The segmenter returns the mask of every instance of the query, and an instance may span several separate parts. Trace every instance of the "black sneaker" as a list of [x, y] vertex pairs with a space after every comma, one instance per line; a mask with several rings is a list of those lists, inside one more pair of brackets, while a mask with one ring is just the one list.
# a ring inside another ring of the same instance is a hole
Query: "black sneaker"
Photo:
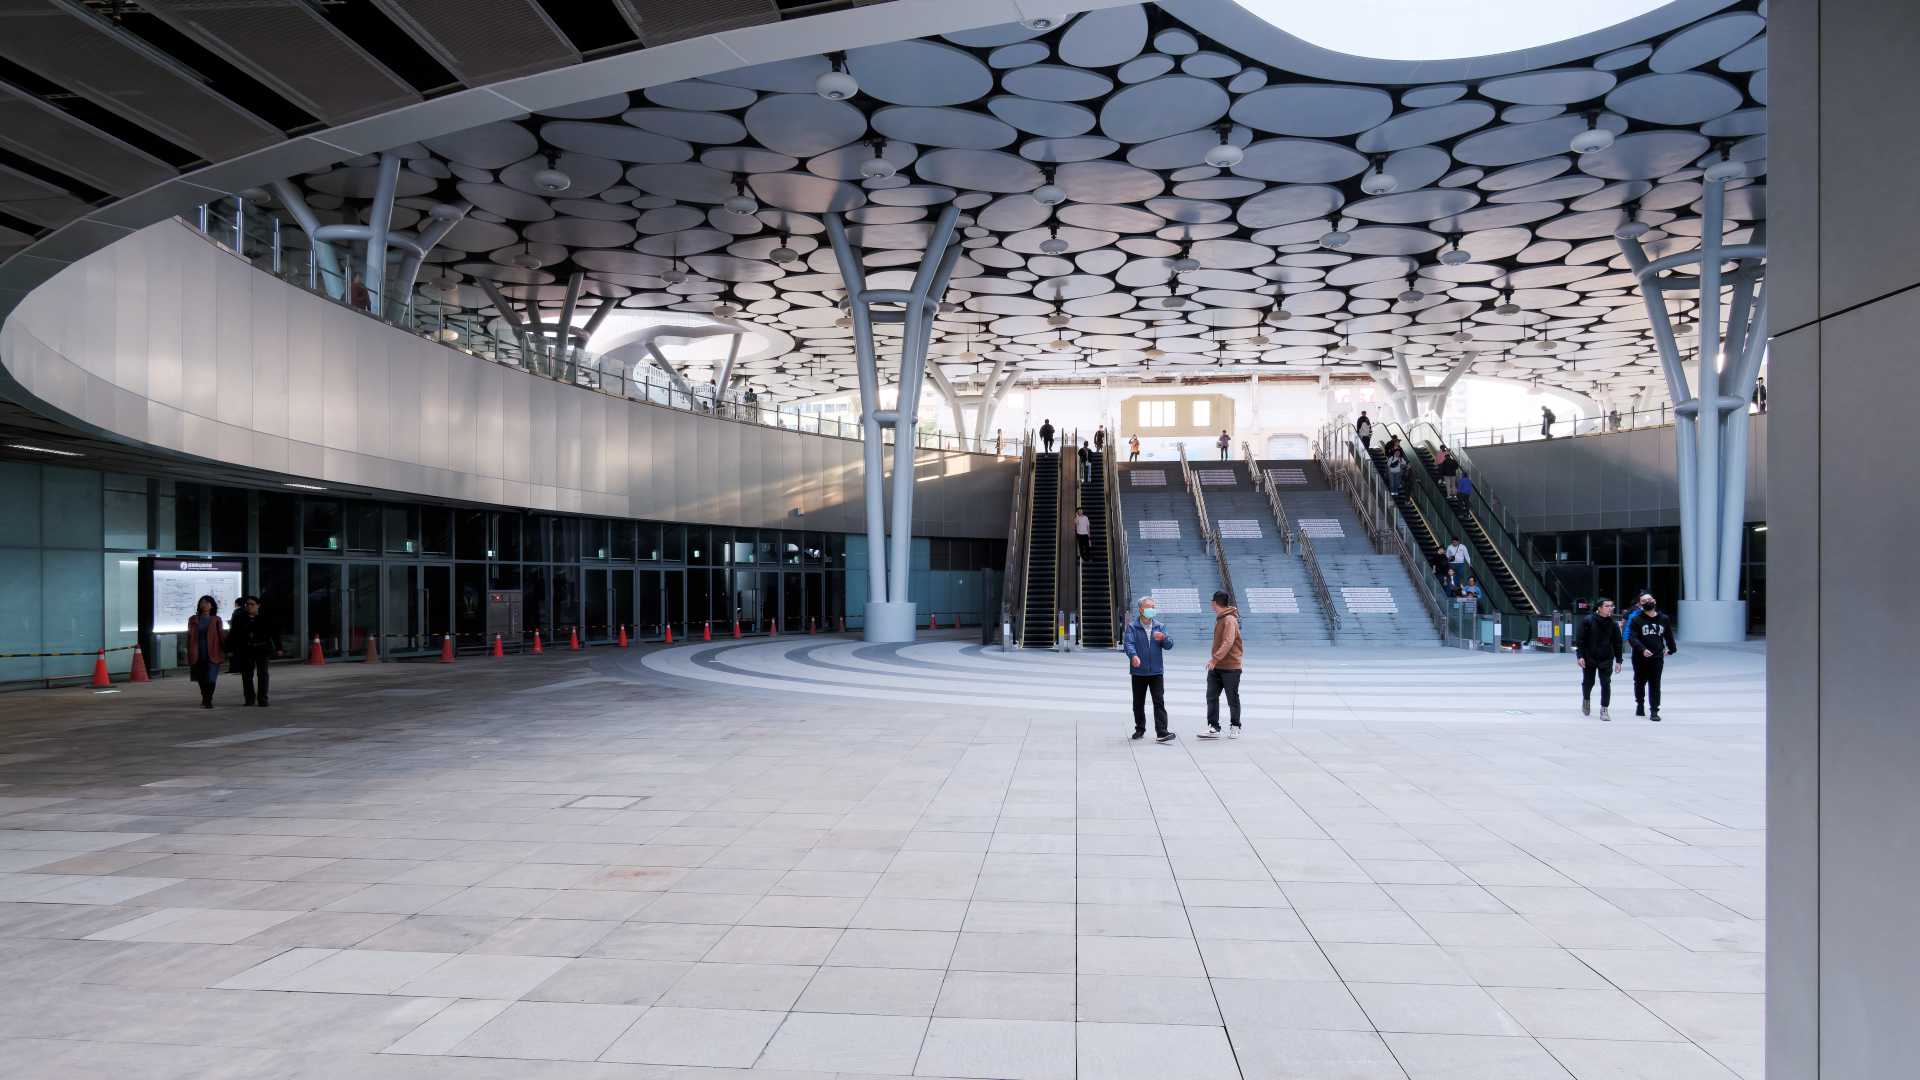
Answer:
[[1156, 741], [1162, 743], [1173, 741], [1177, 737], [1170, 731], [1156, 736]]
[[1646, 714], [1645, 708], [1643, 703], [1636, 703], [1635, 716], [1645, 716]]
[[1139, 740], [1144, 738], [1144, 731], [1136, 731], [1129, 737], [1133, 740]]
[[1650, 716], [1649, 718], [1651, 722], [1660, 722], [1661, 718], [1659, 713], [1656, 709]]
[[1583, 698], [1581, 708], [1583, 717], [1591, 714], [1591, 705], [1589, 700]]

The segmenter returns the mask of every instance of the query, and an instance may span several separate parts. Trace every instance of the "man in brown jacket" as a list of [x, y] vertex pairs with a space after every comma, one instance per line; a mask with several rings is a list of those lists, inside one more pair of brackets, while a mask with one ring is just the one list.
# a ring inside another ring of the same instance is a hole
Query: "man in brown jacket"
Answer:
[[1220, 737], [1219, 700], [1224, 689], [1230, 712], [1230, 738], [1238, 738], [1242, 731], [1239, 686], [1242, 669], [1243, 645], [1237, 613], [1229, 593], [1216, 590], [1211, 599], [1212, 609], [1216, 617], [1211, 650], [1207, 665], [1207, 729], [1198, 736], [1203, 739], [1214, 739]]

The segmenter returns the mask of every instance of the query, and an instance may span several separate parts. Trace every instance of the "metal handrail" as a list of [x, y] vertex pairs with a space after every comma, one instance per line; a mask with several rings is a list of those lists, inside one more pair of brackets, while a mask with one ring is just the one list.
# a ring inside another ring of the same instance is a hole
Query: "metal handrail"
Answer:
[[1110, 451], [1103, 454], [1103, 465], [1106, 475], [1106, 497], [1108, 509], [1108, 525], [1109, 553], [1114, 585], [1113, 639], [1116, 648], [1121, 646], [1125, 623], [1132, 604], [1128, 542], [1119, 493], [1118, 453]]
[[1389, 513], [1390, 497], [1351, 425], [1337, 422], [1324, 429], [1315, 447], [1323, 468], [1360, 512], [1376, 550], [1398, 555], [1444, 643], [1458, 637], [1446, 617], [1446, 610], [1438, 579], [1415, 553], [1416, 543], [1408, 526], [1396, 513]]
[[1231, 575], [1222, 540], [1217, 527], [1212, 524], [1201, 486], [1187, 456], [1184, 443], [1178, 445], [1183, 474], [1183, 478], [1194, 500], [1204, 547], [1209, 549], [1214, 558], [1220, 578], [1221, 587], [1231, 597], [1237, 598], [1233, 590]]
[[1386, 424], [1388, 429], [1399, 436], [1411, 460], [1407, 471], [1411, 497], [1431, 529], [1443, 523], [1457, 528], [1447, 528], [1448, 535], [1467, 545], [1471, 562], [1479, 571], [1484, 591], [1493, 588], [1497, 578], [1495, 570], [1504, 568], [1521, 591], [1525, 610], [1507, 611], [1514, 606], [1509, 597], [1506, 604], [1494, 604], [1503, 614], [1538, 615], [1550, 612], [1550, 605], [1543, 603], [1545, 589], [1521, 558], [1522, 549], [1503, 529], [1488, 527], [1487, 522], [1475, 519], [1488, 538], [1500, 567], [1481, 556], [1465, 526], [1466, 518], [1473, 517], [1471, 496], [1464, 516], [1447, 501], [1437, 480], [1418, 457], [1416, 440], [1411, 428], [1424, 423], [1412, 425]]
[[1023, 525], [1030, 513], [1032, 457], [1031, 439], [1028, 439], [1016, 470], [1009, 524], [1008, 543], [1003, 580], [1001, 622], [1003, 635], [1012, 630], [1011, 636], [1017, 644], [1020, 639], [1013, 613], [1020, 612], [1024, 621], [1025, 558]]
[[1079, 561], [1077, 538], [1074, 528], [1074, 511], [1079, 507], [1081, 470], [1078, 454], [1080, 441], [1077, 428], [1066, 435], [1068, 443], [1061, 456], [1061, 468], [1071, 470], [1062, 474], [1059, 483], [1060, 497], [1057, 502], [1056, 512], [1058, 516], [1055, 589], [1056, 611], [1064, 614], [1076, 630], [1085, 617], [1081, 609]]
[[[1276, 488], [1264, 473], [1255, 469], [1255, 488], [1265, 494], [1272, 515], [1281, 531], [1286, 550], [1290, 555], [1295, 542], [1299, 544], [1303, 564], [1327, 623], [1330, 643], [1337, 640], [1341, 619], [1331, 597], [1331, 592], [1310, 537], [1293, 525]], [[1253, 459], [1243, 442], [1243, 449], [1251, 466]]]

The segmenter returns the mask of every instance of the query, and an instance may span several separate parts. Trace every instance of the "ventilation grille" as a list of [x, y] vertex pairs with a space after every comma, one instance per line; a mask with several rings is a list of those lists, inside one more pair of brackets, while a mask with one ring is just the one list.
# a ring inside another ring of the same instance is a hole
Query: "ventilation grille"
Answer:
[[613, 0], [644, 45], [653, 46], [724, 31], [774, 22], [781, 18], [780, 10], [773, 0], [710, 0], [694, 4], [687, 0]]
[[418, 100], [419, 96], [410, 86], [368, 55], [302, 0], [143, 0], [142, 7], [327, 124], [343, 123]]
[[88, 209], [85, 203], [37, 179], [0, 166], [0, 211], [17, 218], [47, 227], [62, 225], [78, 217]]
[[0, 145], [53, 170], [71, 176], [96, 190], [127, 196], [176, 175], [172, 168], [101, 134], [63, 114], [0, 85]]
[[579, 62], [582, 58], [534, 0], [372, 0], [375, 4], [468, 86], [478, 86]]
[[281, 140], [281, 133], [223, 98], [144, 47], [138, 47], [95, 18], [56, 7], [50, 0], [0, 0], [0, 56], [206, 159], [221, 161]]

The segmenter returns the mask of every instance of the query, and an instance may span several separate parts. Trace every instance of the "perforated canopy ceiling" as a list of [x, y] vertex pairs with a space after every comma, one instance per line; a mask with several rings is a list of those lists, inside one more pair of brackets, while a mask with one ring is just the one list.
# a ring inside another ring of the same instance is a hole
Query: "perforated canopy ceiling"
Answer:
[[[1609, 46], [1551, 67], [1436, 85], [1412, 80], [1348, 85], [1260, 63], [1152, 5], [1099, 9], [1047, 30], [1018, 25], [855, 49], [844, 58], [860, 94], [837, 102], [814, 92], [829, 57], [808, 57], [620, 94], [399, 148], [407, 159], [394, 226], [409, 227], [435, 203], [467, 199], [476, 209], [439, 245], [426, 276], [448, 303], [487, 313], [478, 277], [557, 312], [571, 272], [587, 276], [579, 322], [598, 304], [705, 311], [722, 300], [793, 337], [795, 351], [750, 362], [739, 371], [774, 398], [806, 397], [855, 387], [850, 328], [839, 326], [842, 286], [820, 216], [845, 211], [874, 287], [905, 286], [941, 205], [963, 209], [965, 254], [954, 274], [932, 352], [949, 378], [965, 382], [1004, 360], [1034, 375], [1326, 371], [1407, 356], [1416, 371], [1472, 370], [1592, 395], [1665, 394], [1643, 304], [1613, 234], [1636, 221], [1653, 257], [1698, 245], [1703, 166], [1727, 157], [1746, 165], [1726, 197], [1730, 243], [1748, 239], [1765, 216], [1765, 4], [1694, 3], [1702, 16], [1641, 43]], [[368, 158], [300, 179], [317, 206], [364, 220], [375, 167]], [[549, 157], [572, 183], [557, 195], [534, 183]], [[1611, 145], [1582, 155], [1569, 147], [1589, 128], [1612, 134]], [[755, 206], [745, 214], [722, 205], [743, 189]]]

